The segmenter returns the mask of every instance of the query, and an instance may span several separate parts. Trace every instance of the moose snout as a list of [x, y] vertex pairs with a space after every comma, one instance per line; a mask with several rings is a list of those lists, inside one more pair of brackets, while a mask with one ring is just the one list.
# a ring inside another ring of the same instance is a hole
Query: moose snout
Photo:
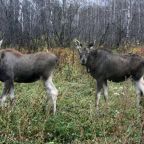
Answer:
[[84, 59], [82, 59], [80, 63], [82, 64], [80, 65], [85, 65], [86, 64], [86, 60]]

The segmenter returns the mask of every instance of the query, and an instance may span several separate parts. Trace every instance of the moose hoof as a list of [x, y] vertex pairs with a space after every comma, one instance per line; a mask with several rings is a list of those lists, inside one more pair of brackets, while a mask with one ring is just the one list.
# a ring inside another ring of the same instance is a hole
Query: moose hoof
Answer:
[[10, 100], [10, 105], [15, 105], [16, 103], [16, 98], [14, 98]]
[[0, 102], [0, 107], [3, 108], [7, 107], [8, 105], [8, 103]]

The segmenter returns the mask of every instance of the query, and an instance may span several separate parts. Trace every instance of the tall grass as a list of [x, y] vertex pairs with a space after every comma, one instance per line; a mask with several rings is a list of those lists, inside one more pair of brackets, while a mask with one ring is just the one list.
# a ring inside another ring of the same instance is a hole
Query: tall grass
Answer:
[[134, 144], [139, 143], [140, 135], [140, 122], [139, 113], [136, 107], [136, 100], [135, 91], [132, 83], [129, 81], [122, 83], [117, 84], [109, 82], [109, 97], [110, 104], [109, 109], [106, 108], [104, 99], [105, 98], [101, 97], [100, 104], [100, 114], [96, 116], [95, 105], [95, 80], [90, 77], [86, 72], [84, 68], [79, 64], [78, 59], [76, 54], [70, 50], [58, 49], [54, 51], [60, 58], [60, 62], [59, 66], [55, 72], [54, 82], [59, 91], [59, 94], [57, 102], [57, 114], [54, 116], [50, 115], [46, 112], [44, 110], [46, 94], [44, 90], [43, 83], [40, 81], [35, 83], [29, 84], [20, 84], [16, 83], [15, 86], [16, 104], [12, 106], [9, 105], [0, 109], [0, 143], [13, 144], [44, 144], [42, 143], [51, 144], [121, 144]]

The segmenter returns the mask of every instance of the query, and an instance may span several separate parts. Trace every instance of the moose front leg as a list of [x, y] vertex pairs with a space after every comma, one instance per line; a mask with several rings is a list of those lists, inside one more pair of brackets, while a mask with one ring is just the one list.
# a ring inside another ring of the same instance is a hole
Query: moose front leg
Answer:
[[52, 81], [52, 74], [45, 82], [45, 86], [48, 94], [48, 98], [50, 101], [52, 105], [53, 113], [54, 115], [56, 112], [56, 102], [58, 94], [58, 91]]
[[108, 80], [104, 81], [103, 86], [104, 93], [104, 97], [106, 104], [107, 109], [109, 107], [108, 96], [108, 90], [107, 81]]
[[11, 99], [13, 97], [14, 99], [14, 85], [12, 80], [8, 80], [4, 82], [3, 90], [0, 98], [0, 105], [3, 105], [6, 100], [8, 94], [10, 94]]
[[141, 99], [144, 95], [144, 81], [142, 76], [138, 81], [134, 82], [136, 83], [136, 87], [137, 101], [137, 107], [140, 108], [141, 104]]

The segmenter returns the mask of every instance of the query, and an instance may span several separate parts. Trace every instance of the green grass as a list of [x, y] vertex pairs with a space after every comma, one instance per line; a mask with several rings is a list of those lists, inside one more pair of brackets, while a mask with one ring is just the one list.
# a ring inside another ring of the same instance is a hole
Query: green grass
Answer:
[[16, 103], [12, 108], [9, 104], [6, 108], [0, 108], [0, 143], [13, 144], [39, 144], [43, 143], [48, 144], [114, 144], [135, 144], [139, 143], [140, 135], [140, 122], [139, 113], [136, 107], [136, 99], [135, 92], [133, 84], [129, 81], [122, 83], [117, 84], [109, 82], [109, 97], [110, 104], [109, 109], [106, 109], [105, 101], [102, 95], [100, 102], [100, 111], [99, 115], [96, 115], [95, 106], [95, 80], [90, 77], [81, 66], [73, 65], [64, 65], [62, 69], [55, 71], [54, 82], [59, 91], [59, 94], [57, 102], [57, 113], [55, 116], [47, 114], [44, 110], [46, 94], [44, 90], [42, 82], [38, 82], [30, 84], [15, 84]]

